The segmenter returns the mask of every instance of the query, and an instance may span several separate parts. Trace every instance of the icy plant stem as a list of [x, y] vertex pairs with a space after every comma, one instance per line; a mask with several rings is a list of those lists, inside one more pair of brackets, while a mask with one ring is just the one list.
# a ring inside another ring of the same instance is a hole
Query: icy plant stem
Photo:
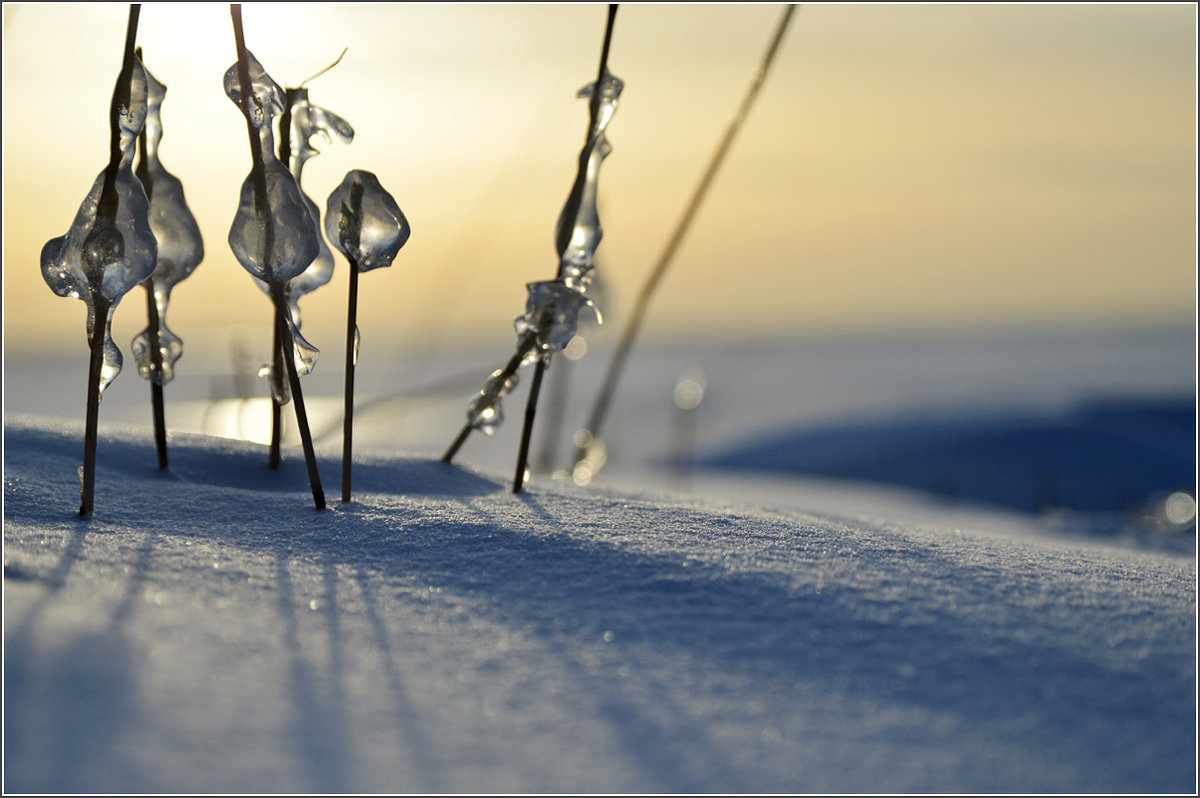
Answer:
[[270, 262], [270, 252], [273, 248], [273, 227], [268, 210], [267, 191], [265, 166], [259, 138], [250, 120], [250, 104], [254, 102], [251, 81], [249, 75], [248, 54], [245, 46], [241, 10], [241, 4], [231, 4], [230, 8], [234, 29], [237, 54], [237, 68], [242, 97], [242, 110], [247, 120], [247, 127], [253, 163], [252, 170], [253, 187], [256, 211], [265, 224], [264, 262]]
[[[79, 516], [88, 517], [93, 513], [101, 374], [104, 361], [104, 342], [107, 336], [108, 318], [111, 305], [100, 290], [95, 293], [94, 321], [91, 339], [85, 426], [85, 447]], [[115, 183], [116, 172], [121, 159], [120, 134], [120, 107], [122, 98], [129, 103], [130, 87], [126, 80], [132, 81], [136, 36], [141, 4], [131, 4], [124, 44], [122, 69], [110, 106], [110, 160], [105, 172], [105, 180], [97, 213], [97, 225], [103, 216], [111, 222], [115, 217], [117, 210]], [[103, 275], [95, 275], [97, 286]]]
[[357, 263], [351, 260], [349, 264], [350, 277], [349, 281], [345, 373], [343, 439], [342, 482], [341, 501], [348, 502], [351, 498], [352, 440], [353, 426], [355, 358], [355, 344], [356, 316], [359, 272]]
[[[237, 51], [237, 69], [242, 97], [242, 110], [246, 120], [253, 161], [252, 176], [256, 210], [264, 225], [265, 240], [263, 262], [270, 263], [274, 238], [274, 227], [268, 205], [265, 164], [259, 138], [251, 122], [250, 105], [253, 100], [252, 86], [249, 75], [248, 54], [245, 46], [240, 4], [231, 4], [230, 9]], [[298, 373], [294, 361], [294, 340], [287, 325], [288, 309], [282, 286], [273, 286], [272, 297], [276, 312], [276, 324], [280, 325], [282, 358], [286, 367], [306, 460], [315, 506], [319, 511], [326, 506], [312, 439], [307, 420]]]
[[[166, 470], [169, 466], [166, 436], [165, 418], [164, 385], [152, 378], [150, 381], [153, 418], [158, 465], [161, 470]], [[153, 276], [143, 284], [147, 292], [147, 306], [149, 341], [151, 348], [151, 357], [154, 373], [161, 375], [163, 370], [161, 347], [159, 333], [161, 323], [155, 298]], [[138, 139], [139, 153], [139, 165], [136, 173], [146, 192], [148, 199], [152, 199], [152, 182], [150, 178], [146, 155], [147, 134], [144, 128]], [[140, 47], [135, 51], [140, 59], [142, 52]]]
[[[282, 347], [283, 336], [281, 319], [276, 315], [273, 334], [274, 341], [270, 377], [273, 384], [272, 396], [271, 431], [269, 454], [269, 467], [274, 470], [279, 467], [281, 460], [282, 416], [282, 407], [274, 397], [281, 396], [284, 377], [282, 359], [284, 355]], [[290, 130], [292, 114], [292, 103], [294, 96], [288, 93], [287, 104], [279, 125], [280, 137], [279, 160], [290, 168]]]
[[[521, 492], [524, 482], [528, 452], [541, 384], [550, 354], [546, 353], [538, 360], [527, 404], [513, 487], [514, 494]], [[598, 113], [604, 80], [607, 69], [607, 62], [618, 4], [609, 4], [605, 31], [594, 90], [589, 107], [589, 137]], [[577, 181], [583, 181], [586, 172], [588, 156], [587, 143], [581, 152]], [[581, 196], [573, 192], [567, 211], [571, 216], [577, 211]], [[568, 244], [568, 239], [559, 241], [560, 256]]]
[[[519, 368], [525, 356], [536, 343], [535, 336], [532, 332], [527, 332], [519, 341], [515, 352], [502, 371], [502, 382], [512, 376]], [[473, 428], [468, 421], [463, 427], [442, 457], [442, 462], [450, 463], [470, 434]]]
[[[605, 376], [585, 429], [591, 433], [586, 439], [597, 440], [622, 371], [642, 325], [651, 299], [674, 257], [735, 137], [761, 88], [795, 9], [795, 4], [789, 4], [781, 17], [765, 55], [737, 112], [727, 128], [685, 210], [659, 259], [641, 290]], [[573, 461], [577, 464], [586, 458], [588, 447], [578, 447]]]
[[279, 467], [281, 460], [282, 416], [282, 405], [276, 397], [281, 396], [284, 377], [283, 352], [283, 331], [286, 326], [278, 314], [275, 314], [273, 335], [274, 341], [270, 377], [274, 386], [271, 393], [272, 422], [269, 455], [269, 467], [274, 470]]
[[525, 416], [517, 462], [514, 476], [513, 493], [520, 493], [524, 487], [527, 459], [538, 397], [547, 363], [547, 356], [542, 356], [537, 362], [526, 407]]
[[[313, 442], [309, 427], [302, 394], [299, 377], [294, 358], [286, 355], [284, 358], [292, 394], [292, 402], [294, 406], [306, 460], [315, 507], [318, 511], [326, 508], [326, 504], [317, 464]], [[274, 291], [273, 296], [277, 317], [282, 321], [283, 348], [288, 354], [294, 351], [293, 337], [286, 323], [287, 305], [281, 291]]]
[[[165, 420], [164, 386], [161, 382], [151, 379], [152, 409], [158, 462], [158, 466], [162, 471], [169, 467]], [[147, 292], [148, 326], [153, 365], [156, 373], [161, 375], [163, 368], [159, 332], [160, 320], [151, 280], [145, 284]]]

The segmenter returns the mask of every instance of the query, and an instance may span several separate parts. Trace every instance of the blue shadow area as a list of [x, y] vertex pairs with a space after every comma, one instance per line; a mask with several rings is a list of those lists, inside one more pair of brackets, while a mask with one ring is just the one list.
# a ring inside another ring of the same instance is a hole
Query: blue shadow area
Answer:
[[1060, 508], [1083, 512], [1126, 512], [1140, 510], [1161, 495], [1177, 490], [1194, 491], [1196, 480], [1196, 404], [1194, 396], [1139, 399], [1100, 399], [1079, 404], [1068, 413], [1055, 415], [1026, 412], [949, 414], [944, 411], [925, 411], [857, 423], [803, 428], [767, 435], [699, 460], [698, 467], [818, 476], [884, 484], [924, 491], [943, 498], [990, 504], [1028, 513]]

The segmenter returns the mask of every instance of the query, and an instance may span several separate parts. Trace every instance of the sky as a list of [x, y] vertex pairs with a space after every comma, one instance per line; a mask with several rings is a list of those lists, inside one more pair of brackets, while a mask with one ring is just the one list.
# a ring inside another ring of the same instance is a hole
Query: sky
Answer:
[[[645, 333], [649, 339], [781, 336], [862, 330], [1189, 322], [1196, 311], [1196, 12], [1194, 4], [813, 5], [794, 15], [770, 75], [652, 305]], [[348, 50], [338, 66], [309, 84], [312, 101], [345, 117], [357, 130], [354, 143], [325, 145], [305, 169], [303, 187], [321, 207], [349, 169], [372, 170], [404, 210], [413, 234], [391, 268], [364, 274], [358, 310], [364, 345], [382, 338], [390, 349], [448, 344], [509, 346], [528, 282], [555, 276], [554, 225], [572, 183], [587, 124], [586, 106], [574, 93], [595, 76], [606, 10], [601, 4], [270, 4], [244, 5], [246, 44], [280, 85], [295, 86]], [[784, 8], [779, 5], [623, 4], [618, 11], [608, 64], [626, 85], [607, 136], [614, 149], [600, 172], [600, 214], [605, 236], [596, 255], [608, 336], [615, 337], [750, 83]], [[43, 243], [64, 233], [108, 155], [107, 109], [122, 53], [128, 6], [116, 4], [4, 4], [4, 355], [86, 350], [84, 305], [53, 295], [37, 263]], [[161, 160], [182, 182], [205, 239], [206, 259], [174, 292], [168, 322], [190, 352], [227, 352], [233, 335], [266, 336], [272, 319], [268, 301], [233, 257], [225, 240], [250, 160], [243, 118], [220, 87], [236, 53], [226, 4], [144, 4], [137, 38], [149, 70], [167, 86]], [[305, 334], [319, 347], [338, 353], [344, 336], [347, 271], [340, 255], [333, 282], [303, 300]], [[123, 350], [146, 322], [139, 288], [117, 310], [114, 336]]]

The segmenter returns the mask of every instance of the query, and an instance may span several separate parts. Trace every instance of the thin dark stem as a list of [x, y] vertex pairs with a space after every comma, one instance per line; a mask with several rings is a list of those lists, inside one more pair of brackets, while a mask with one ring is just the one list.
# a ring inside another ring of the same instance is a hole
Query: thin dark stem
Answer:
[[600, 92], [607, 69], [607, 65], [615, 19], [619, 4], [609, 4], [606, 25], [606, 29], [603, 41], [596, 83], [596, 90], [593, 95], [591, 104], [593, 120], [599, 105]]
[[98, 416], [100, 400], [100, 382], [104, 358], [104, 344], [107, 334], [109, 303], [101, 297], [97, 302], [95, 310], [95, 318], [90, 342], [90, 356], [87, 389], [84, 462], [79, 515], [83, 517], [91, 516], [94, 504], [94, 492], [98, 435]]
[[164, 386], [161, 380], [163, 373], [163, 362], [159, 332], [161, 324], [151, 278], [144, 283], [147, 293], [148, 328], [153, 368], [151, 375], [152, 410], [158, 461], [158, 466], [162, 471], [169, 467], [165, 418]]
[[278, 158], [282, 164], [291, 169], [291, 133], [290, 129], [293, 112], [293, 105], [298, 96], [297, 89], [287, 89], [285, 93], [286, 100], [285, 109], [280, 118], [279, 129], [280, 140]]
[[470, 422], [466, 422], [454, 440], [441, 458], [442, 462], [446, 463], [450, 463], [470, 434], [473, 428]]
[[348, 301], [344, 404], [342, 477], [342, 502], [349, 502], [351, 497], [352, 446], [354, 395], [356, 314], [359, 274], [357, 265], [352, 258], [349, 263], [350, 274]]
[[274, 339], [270, 377], [273, 385], [271, 399], [272, 415], [271, 436], [269, 452], [269, 468], [276, 469], [280, 466], [281, 458], [282, 418], [282, 405], [281, 400], [285, 375], [283, 360], [283, 330], [286, 325], [278, 314], [274, 314], [273, 335]]
[[522, 491], [525, 479], [526, 465], [536, 408], [544, 373], [547, 366], [547, 358], [544, 356], [538, 359], [526, 407], [525, 416], [517, 462], [514, 476], [513, 493], [518, 493]]
[[[293, 357], [284, 357], [299, 429], [306, 460], [316, 510], [325, 509], [326, 504], [321, 482], [312, 439], [305, 410], [299, 377]], [[286, 320], [287, 306], [281, 292], [276, 292], [273, 298], [278, 316]], [[284, 322], [283, 331], [283, 347], [289, 353], [294, 352], [294, 342], [289, 328]]]
[[[669, 267], [733, 141], [761, 88], [796, 6], [790, 3], [785, 10], [778, 24], [766, 53], [736, 114], [726, 130], [669, 241], [641, 290], [605, 376], [585, 429], [591, 432], [591, 440], [597, 440], [626, 361], [643, 323], [650, 302], [656, 289]], [[586, 457], [586, 446], [576, 449], [575, 463]]]

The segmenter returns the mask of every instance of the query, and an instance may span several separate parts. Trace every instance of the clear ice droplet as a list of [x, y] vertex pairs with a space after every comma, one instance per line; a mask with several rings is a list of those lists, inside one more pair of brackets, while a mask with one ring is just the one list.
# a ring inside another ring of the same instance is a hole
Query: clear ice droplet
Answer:
[[325, 231], [332, 244], [363, 272], [390, 265], [411, 234], [410, 226], [394, 199], [381, 185], [377, 177], [371, 172], [360, 170], [349, 171], [341, 183], [330, 195], [326, 203]]

